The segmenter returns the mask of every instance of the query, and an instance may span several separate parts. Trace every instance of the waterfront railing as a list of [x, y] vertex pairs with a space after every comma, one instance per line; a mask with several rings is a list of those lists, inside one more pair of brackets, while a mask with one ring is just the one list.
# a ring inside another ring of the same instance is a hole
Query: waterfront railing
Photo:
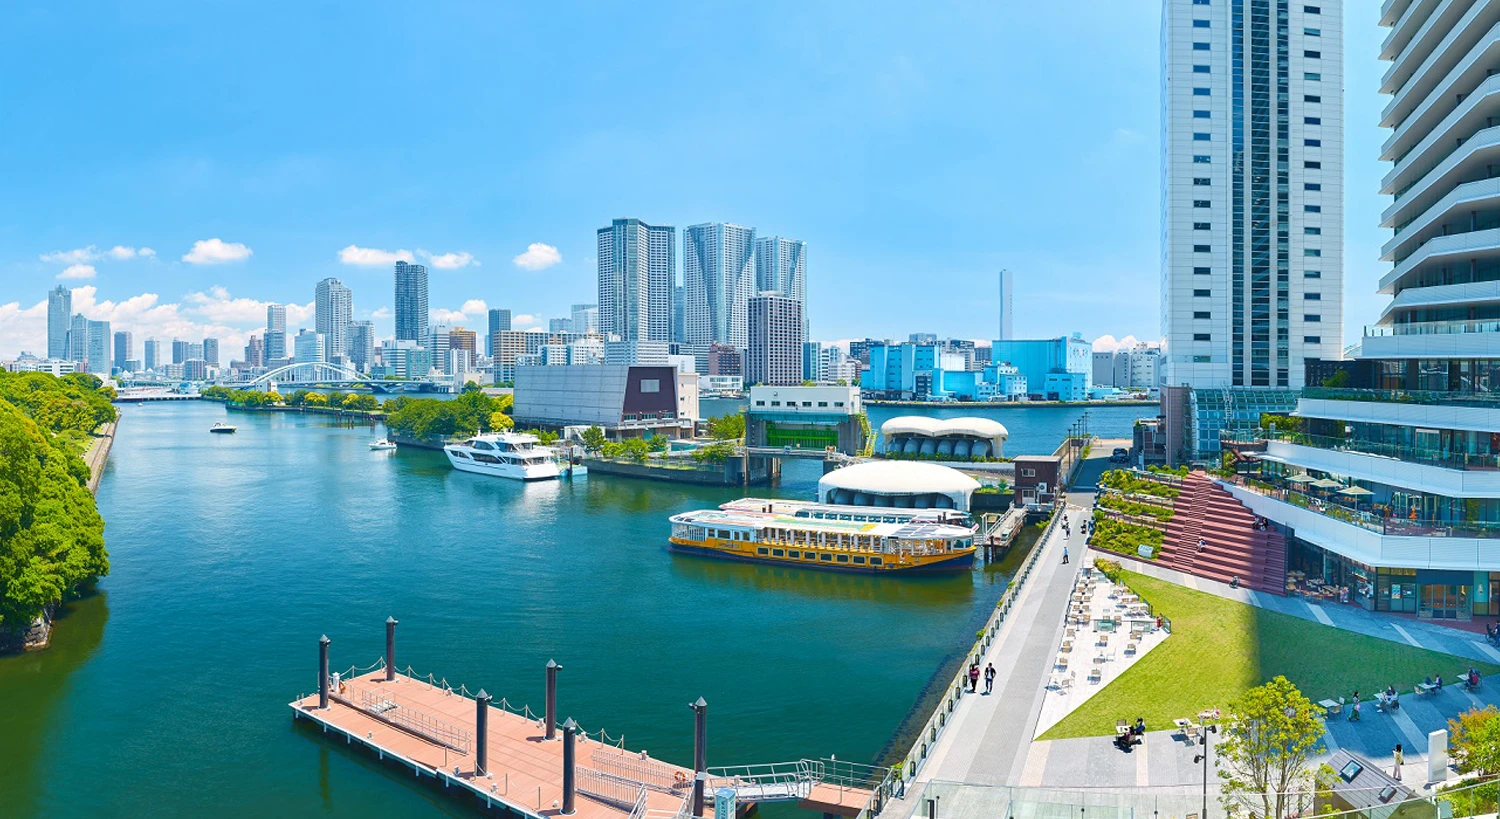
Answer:
[[[879, 812], [885, 797], [902, 798], [906, 784], [915, 780], [941, 735], [948, 726], [959, 702], [967, 691], [967, 663], [963, 663], [945, 688], [938, 706], [922, 728], [912, 746], [891, 769], [891, 773], [878, 789], [871, 803], [875, 810], [863, 810], [857, 819], [865, 819]], [[995, 609], [968, 653], [971, 662], [978, 662], [996, 639], [1000, 628], [1012, 611], [1020, 594], [1034, 570], [1047, 539], [1057, 527], [1066, 512], [1064, 507], [1052, 515], [1027, 557], [998, 602]]]

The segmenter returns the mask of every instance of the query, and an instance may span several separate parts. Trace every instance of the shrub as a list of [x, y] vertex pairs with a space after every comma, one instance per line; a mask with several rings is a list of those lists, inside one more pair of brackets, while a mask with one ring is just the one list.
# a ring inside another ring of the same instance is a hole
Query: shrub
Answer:
[[1134, 557], [1139, 556], [1138, 546], [1145, 545], [1150, 547], [1150, 558], [1155, 559], [1159, 553], [1162, 543], [1164, 533], [1158, 530], [1107, 518], [1103, 512], [1095, 512], [1095, 528], [1089, 542], [1092, 547]]
[[1117, 561], [1102, 559], [1096, 559], [1094, 563], [1095, 568], [1108, 579], [1112, 582], [1118, 582], [1123, 568], [1122, 564]]
[[1126, 494], [1149, 495], [1166, 498], [1176, 498], [1179, 493], [1178, 489], [1155, 480], [1143, 477], [1126, 470], [1107, 470], [1101, 477], [1101, 483], [1105, 486]]
[[1103, 508], [1112, 510], [1135, 517], [1153, 517], [1164, 522], [1171, 519], [1174, 513], [1172, 509], [1150, 504], [1130, 500], [1120, 495], [1107, 494], [1100, 498], [1098, 505]]

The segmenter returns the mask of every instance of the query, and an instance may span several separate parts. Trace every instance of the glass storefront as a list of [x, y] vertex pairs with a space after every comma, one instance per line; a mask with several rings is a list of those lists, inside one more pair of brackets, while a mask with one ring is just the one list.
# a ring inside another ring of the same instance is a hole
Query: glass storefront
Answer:
[[1423, 619], [1469, 621], [1475, 616], [1500, 616], [1500, 572], [1398, 568], [1373, 568], [1294, 538], [1288, 548], [1288, 592], [1328, 602], [1344, 602], [1357, 604], [1369, 610], [1414, 614]]

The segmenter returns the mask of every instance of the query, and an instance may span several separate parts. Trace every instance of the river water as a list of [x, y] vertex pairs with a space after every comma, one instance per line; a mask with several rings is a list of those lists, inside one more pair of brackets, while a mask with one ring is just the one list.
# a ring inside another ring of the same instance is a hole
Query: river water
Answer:
[[[98, 496], [113, 566], [99, 593], [68, 608], [49, 650], [0, 659], [0, 816], [436, 816], [473, 814], [427, 784], [294, 726], [286, 702], [315, 688], [317, 638], [331, 636], [333, 668], [371, 664], [383, 650], [383, 620], [398, 617], [398, 661], [519, 703], [541, 704], [545, 661], [561, 662], [560, 713], [674, 762], [690, 760], [693, 698], [709, 700], [710, 765], [769, 762], [830, 755], [873, 762], [941, 665], [954, 662], [1005, 587], [1002, 565], [938, 578], [880, 578], [729, 564], [666, 553], [667, 515], [732, 499], [736, 492], [600, 476], [571, 483], [526, 484], [452, 472], [439, 452], [370, 452], [375, 429], [340, 427], [324, 416], [230, 412], [215, 403], [126, 406]], [[1039, 407], [1034, 427], [1006, 417], [1013, 439], [1037, 440], [1019, 451], [1050, 451], [1074, 418]], [[820, 472], [817, 464], [790, 462], [776, 495], [810, 498]], [[208, 427], [227, 417], [240, 428], [236, 436], [210, 435]]]

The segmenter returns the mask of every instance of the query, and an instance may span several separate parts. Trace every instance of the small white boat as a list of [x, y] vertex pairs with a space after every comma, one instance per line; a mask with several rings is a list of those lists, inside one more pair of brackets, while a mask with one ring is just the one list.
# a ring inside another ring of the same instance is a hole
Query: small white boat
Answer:
[[396, 443], [387, 438], [382, 438], [371, 443], [368, 447], [372, 450], [380, 451], [385, 450], [394, 450], [398, 447]]
[[219, 422], [212, 425], [209, 431], [212, 433], [223, 434], [232, 434], [236, 432], [237, 427], [221, 422]]
[[446, 445], [444, 451], [453, 467], [461, 471], [527, 481], [559, 478], [559, 470], [554, 452], [551, 448], [537, 445], [539, 440], [534, 436], [522, 433], [504, 432], [477, 435], [465, 441]]

